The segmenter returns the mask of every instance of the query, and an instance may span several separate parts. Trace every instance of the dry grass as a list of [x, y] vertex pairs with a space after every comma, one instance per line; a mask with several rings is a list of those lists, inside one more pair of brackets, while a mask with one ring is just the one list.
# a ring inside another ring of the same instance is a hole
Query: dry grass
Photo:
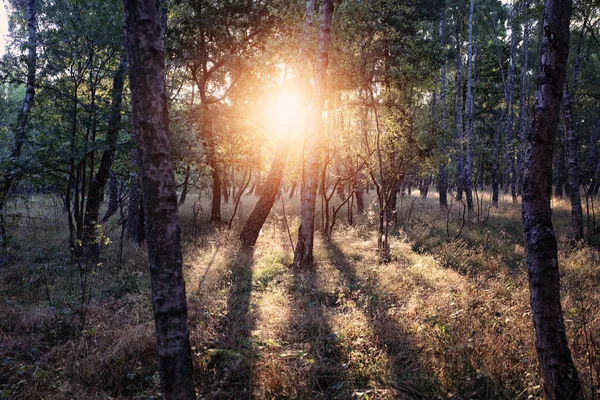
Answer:
[[[220, 399], [534, 399], [542, 397], [529, 308], [526, 269], [520, 222], [520, 207], [504, 198], [499, 209], [492, 209], [488, 220], [468, 222], [457, 239], [453, 239], [462, 224], [455, 204], [449, 214], [438, 210], [435, 197], [424, 201], [407, 198], [400, 204], [398, 227], [392, 242], [392, 263], [381, 265], [377, 260], [373, 212], [360, 216], [354, 228], [339, 223], [331, 243], [318, 238], [315, 250], [318, 269], [298, 274], [288, 268], [293, 256], [278, 202], [252, 253], [238, 248], [235, 240], [239, 222], [232, 232], [203, 224], [195, 238], [191, 236], [192, 220], [189, 201], [182, 210], [186, 281], [197, 390], [201, 398]], [[61, 213], [46, 213], [56, 205], [40, 202], [34, 218], [23, 217], [29, 228], [13, 228], [13, 246], [4, 255], [7, 261], [0, 271], [0, 285], [2, 289], [0, 329], [0, 398], [30, 399], [103, 398], [150, 398], [158, 393], [151, 312], [143, 250], [126, 241], [123, 265], [117, 265], [115, 243], [105, 250], [105, 265], [98, 271], [93, 299], [84, 331], [73, 331], [70, 307], [78, 291], [74, 271], [69, 265]], [[569, 212], [567, 202], [555, 201], [555, 223], [559, 237], [565, 318], [573, 354], [588, 394], [597, 396], [600, 364], [596, 354], [600, 337], [600, 251], [588, 245], [569, 246], [567, 241]], [[292, 235], [297, 231], [298, 202], [286, 199]], [[253, 201], [246, 197], [242, 216], [247, 216]], [[48, 287], [54, 308], [47, 307]]]

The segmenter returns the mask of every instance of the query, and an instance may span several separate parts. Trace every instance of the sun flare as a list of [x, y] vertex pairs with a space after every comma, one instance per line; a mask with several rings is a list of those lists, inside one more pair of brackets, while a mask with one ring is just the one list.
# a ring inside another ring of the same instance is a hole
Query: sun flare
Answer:
[[300, 91], [289, 89], [284, 89], [276, 93], [269, 102], [267, 110], [267, 117], [269, 128], [273, 135], [287, 137], [296, 137], [302, 135], [306, 122], [308, 106], [307, 101]]

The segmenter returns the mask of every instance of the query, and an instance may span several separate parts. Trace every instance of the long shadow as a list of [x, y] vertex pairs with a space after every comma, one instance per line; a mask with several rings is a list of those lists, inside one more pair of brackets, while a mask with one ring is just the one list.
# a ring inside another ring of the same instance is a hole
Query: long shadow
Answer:
[[[346, 285], [350, 292], [349, 296], [363, 312], [368, 322], [376, 344], [379, 349], [384, 351], [390, 363], [394, 389], [401, 398], [422, 399], [440, 398], [443, 394], [440, 390], [440, 385], [432, 372], [426, 368], [408, 334], [406, 334], [403, 326], [385, 312], [391, 304], [385, 304], [387, 300], [378, 289], [375, 282], [359, 277], [353, 264], [349, 262], [345, 255], [334, 241], [324, 243], [329, 258], [343, 275]], [[363, 382], [364, 385], [370, 382]]]
[[290, 294], [292, 298], [289, 325], [289, 336], [285, 340], [292, 346], [284, 351], [285, 362], [289, 364], [284, 370], [293, 372], [294, 376], [289, 377], [293, 387], [283, 388], [283, 393], [279, 394], [273, 393], [275, 397], [310, 399], [341, 399], [351, 398], [347, 385], [346, 368], [343, 363], [343, 352], [339, 345], [338, 338], [331, 328], [325, 312], [326, 308], [331, 305], [330, 296], [320, 290], [317, 270], [294, 271]]
[[206, 369], [209, 375], [209, 386], [202, 389], [206, 398], [215, 399], [247, 399], [251, 397], [252, 391], [252, 367], [255, 357], [250, 339], [250, 335], [255, 324], [255, 315], [251, 312], [252, 270], [254, 262], [254, 254], [253, 249], [240, 248], [227, 260], [227, 268], [230, 280], [230, 285], [226, 308], [226, 312], [219, 322], [217, 328], [217, 337], [213, 344], [213, 348], [207, 350], [205, 359]]

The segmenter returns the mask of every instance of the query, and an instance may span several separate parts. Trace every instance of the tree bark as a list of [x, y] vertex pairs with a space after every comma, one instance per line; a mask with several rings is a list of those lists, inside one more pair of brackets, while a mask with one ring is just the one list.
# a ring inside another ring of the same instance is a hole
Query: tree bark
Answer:
[[506, 182], [505, 189], [506, 194], [510, 190], [513, 202], [516, 201], [516, 176], [515, 156], [513, 146], [513, 140], [514, 136], [513, 132], [514, 124], [514, 86], [516, 59], [517, 37], [517, 8], [513, 0], [511, 15], [511, 39], [510, 58], [507, 77], [508, 82], [505, 101], [507, 113], [506, 115], [507, 119], [505, 127], [505, 144], [506, 148], [505, 169]]
[[112, 165], [116, 149], [121, 121], [121, 110], [123, 91], [127, 68], [127, 61], [125, 51], [123, 51], [121, 55], [117, 69], [113, 78], [111, 111], [106, 139], [108, 148], [103, 153], [98, 170], [88, 188], [87, 199], [84, 221], [84, 229], [83, 242], [87, 253], [92, 263], [98, 263], [100, 252], [100, 240], [99, 213], [105, 187], [110, 175], [110, 169]]
[[474, 106], [473, 83], [473, 22], [474, 0], [471, 0], [469, 11], [469, 32], [467, 56], [467, 82], [466, 105], [465, 128], [465, 135], [466, 155], [463, 178], [464, 180], [464, 189], [467, 202], [468, 213], [473, 213], [472, 179], [473, 159], [472, 139], [474, 134], [473, 131], [473, 121], [474, 117], [473, 112]]
[[[456, 30], [456, 52], [457, 64], [455, 88], [456, 103], [455, 116], [455, 144], [457, 155], [457, 179], [456, 198], [461, 201], [463, 196], [464, 172], [464, 154], [463, 131], [463, 103], [462, 80], [462, 58], [459, 33], [459, 27], [457, 23]], [[410, 186], [408, 195], [410, 195]]]
[[571, 220], [572, 238], [576, 241], [583, 239], [583, 215], [579, 185], [579, 169], [578, 156], [579, 148], [578, 137], [574, 127], [572, 108], [572, 101], [568, 87], [568, 82], [565, 81], [563, 95], [563, 117], [566, 134], [568, 161], [568, 181], [572, 211]]
[[280, 191], [280, 187], [289, 148], [289, 141], [285, 140], [280, 143], [272, 161], [271, 168], [260, 197], [257, 203], [245, 224], [240, 234], [240, 241], [244, 246], [249, 247], [254, 246], [259, 235], [261, 229], [269, 214]]
[[322, 143], [322, 116], [325, 100], [325, 83], [329, 57], [329, 50], [331, 34], [331, 25], [334, 6], [333, 0], [322, 0], [321, 15], [314, 97], [308, 124], [309, 126], [304, 146], [303, 173], [301, 188], [301, 217], [297, 244], [294, 256], [294, 265], [300, 269], [312, 268], [314, 264], [313, 254], [316, 199], [320, 171], [319, 167]]
[[190, 164], [187, 164], [186, 166], [184, 180], [182, 188], [182, 192], [178, 202], [179, 206], [180, 205], [184, 204], [187, 196], [190, 175], [190, 171], [191, 169]]
[[575, 399], [584, 399], [579, 377], [573, 362], [566, 337], [560, 299], [560, 279], [557, 252], [557, 244], [551, 219], [552, 161], [566, 71], [569, 43], [569, 23], [571, 12], [571, 0], [546, 0], [544, 14], [542, 48], [538, 83], [535, 99], [532, 126], [528, 138], [528, 145], [523, 185], [523, 226], [527, 257], [531, 306], [533, 313], [533, 322], [536, 334], [536, 346], [542, 372], [546, 397], [550, 400]]
[[527, 88], [528, 53], [529, 43], [530, 20], [529, 17], [529, 2], [525, 1], [523, 5], [524, 9], [524, 16], [525, 20], [523, 38], [522, 57], [521, 76], [518, 125], [520, 144], [517, 159], [517, 195], [521, 195], [522, 189], [522, 184], [524, 157], [524, 152], [523, 148], [526, 140], [527, 128], [527, 115], [526, 110]]
[[[446, 101], [446, 61], [445, 58], [441, 68], [440, 79], [440, 97], [441, 119], [441, 128], [440, 161], [438, 175], [438, 183], [439, 203], [440, 207], [445, 209], [448, 205], [447, 200], [447, 136]], [[444, 33], [443, 29], [444, 25], [444, 11], [441, 12], [439, 27], [440, 45], [444, 49]]]
[[178, 209], [172, 159], [164, 75], [164, 53], [158, 2], [154, 0], [124, 0], [125, 12], [126, 41], [130, 64], [130, 81], [132, 97], [132, 118], [141, 167], [142, 185], [148, 244], [148, 255], [152, 292], [152, 300], [156, 332], [158, 360], [162, 391], [164, 399], [195, 399], [192, 369], [192, 358], [189, 337], [185, 285], [182, 272], [182, 258], [180, 242], [180, 231], [177, 213]]

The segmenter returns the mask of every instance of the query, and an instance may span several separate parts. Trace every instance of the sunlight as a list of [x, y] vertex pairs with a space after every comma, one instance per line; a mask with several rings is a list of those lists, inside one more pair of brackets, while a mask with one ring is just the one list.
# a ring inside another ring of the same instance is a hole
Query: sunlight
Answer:
[[304, 130], [306, 118], [307, 118], [308, 104], [306, 97], [298, 90], [287, 88], [278, 91], [271, 99], [268, 104], [266, 111], [267, 123], [272, 134], [276, 136], [289, 137], [296, 137], [301, 136]]

